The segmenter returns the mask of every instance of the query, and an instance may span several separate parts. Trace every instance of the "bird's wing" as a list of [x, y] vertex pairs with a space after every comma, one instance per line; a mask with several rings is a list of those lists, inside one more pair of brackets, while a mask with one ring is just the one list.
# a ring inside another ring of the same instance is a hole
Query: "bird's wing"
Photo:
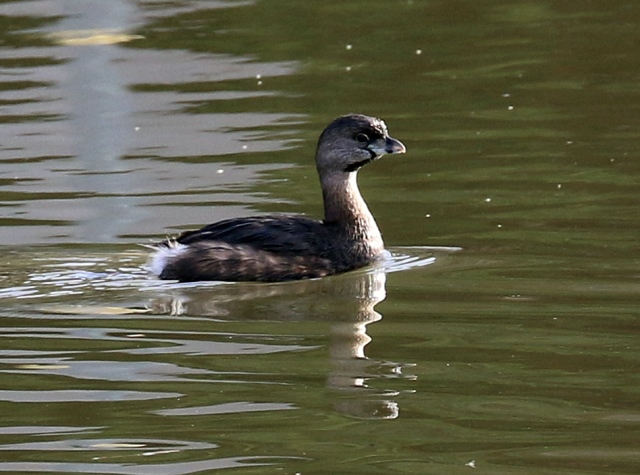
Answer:
[[331, 241], [324, 226], [321, 222], [300, 216], [264, 216], [228, 219], [208, 225], [198, 230], [184, 232], [175, 239], [178, 243], [186, 245], [204, 241], [216, 241], [236, 245], [249, 245], [257, 249], [284, 254], [296, 254], [317, 253], [323, 245], [330, 245]]

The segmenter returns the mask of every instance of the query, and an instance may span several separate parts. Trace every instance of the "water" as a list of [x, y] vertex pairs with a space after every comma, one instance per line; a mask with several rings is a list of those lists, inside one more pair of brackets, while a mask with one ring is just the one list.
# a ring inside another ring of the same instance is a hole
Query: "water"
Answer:
[[[636, 112], [640, 5], [627, 1], [589, 2], [245, 2], [191, 1], [181, 2], [40, 0], [0, 3], [0, 216], [3, 263], [0, 275], [0, 472], [87, 474], [292, 473], [347, 473], [636, 474], [640, 465], [639, 322], [638, 161], [640, 116]], [[141, 245], [218, 219], [271, 212], [322, 213], [312, 155], [317, 135], [334, 116], [353, 111], [381, 116], [409, 153], [386, 158], [360, 172], [360, 185], [394, 255], [378, 267], [318, 280], [277, 284], [179, 284], [155, 281], [144, 269], [149, 251]]]

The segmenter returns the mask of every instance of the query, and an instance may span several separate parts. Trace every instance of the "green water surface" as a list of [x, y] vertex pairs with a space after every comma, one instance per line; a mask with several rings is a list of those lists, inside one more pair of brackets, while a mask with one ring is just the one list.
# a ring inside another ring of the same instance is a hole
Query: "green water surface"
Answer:
[[[629, 1], [284, 1], [28, 1], [0, 2], [0, 241], [3, 257], [0, 280], [0, 472], [74, 474], [493, 474], [637, 474], [640, 470], [640, 250], [638, 244], [640, 184], [640, 3]], [[155, 281], [143, 268], [149, 251], [140, 245], [223, 218], [273, 212], [322, 214], [313, 154], [318, 134], [332, 118], [351, 111], [380, 116], [409, 151], [364, 168], [358, 180], [393, 256], [381, 266], [319, 280], [279, 284], [172, 284]]]

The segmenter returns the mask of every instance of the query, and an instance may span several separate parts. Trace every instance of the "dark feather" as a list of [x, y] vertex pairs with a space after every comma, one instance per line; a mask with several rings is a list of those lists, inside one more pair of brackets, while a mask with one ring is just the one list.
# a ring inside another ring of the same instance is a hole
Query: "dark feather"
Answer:
[[330, 237], [331, 229], [319, 221], [300, 216], [276, 215], [278, 216], [262, 216], [242, 218], [233, 218], [208, 225], [198, 230], [184, 232], [174, 240], [180, 244], [189, 245], [199, 242], [222, 242], [232, 245], [246, 245], [257, 250], [261, 250], [281, 254], [322, 254], [333, 246]]

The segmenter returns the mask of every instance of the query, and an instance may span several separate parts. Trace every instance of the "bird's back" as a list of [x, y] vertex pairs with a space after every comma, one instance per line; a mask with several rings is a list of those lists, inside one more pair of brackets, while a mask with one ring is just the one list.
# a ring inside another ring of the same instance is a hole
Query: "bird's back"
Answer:
[[164, 279], [176, 279], [182, 281], [217, 280], [228, 281], [279, 281], [319, 277], [347, 270], [353, 266], [349, 254], [350, 243], [345, 240], [340, 230], [333, 226], [301, 216], [278, 215], [230, 219], [211, 224], [198, 230], [185, 232], [175, 239], [167, 240], [158, 246], [159, 250], [150, 266], [160, 269], [159, 276]]

